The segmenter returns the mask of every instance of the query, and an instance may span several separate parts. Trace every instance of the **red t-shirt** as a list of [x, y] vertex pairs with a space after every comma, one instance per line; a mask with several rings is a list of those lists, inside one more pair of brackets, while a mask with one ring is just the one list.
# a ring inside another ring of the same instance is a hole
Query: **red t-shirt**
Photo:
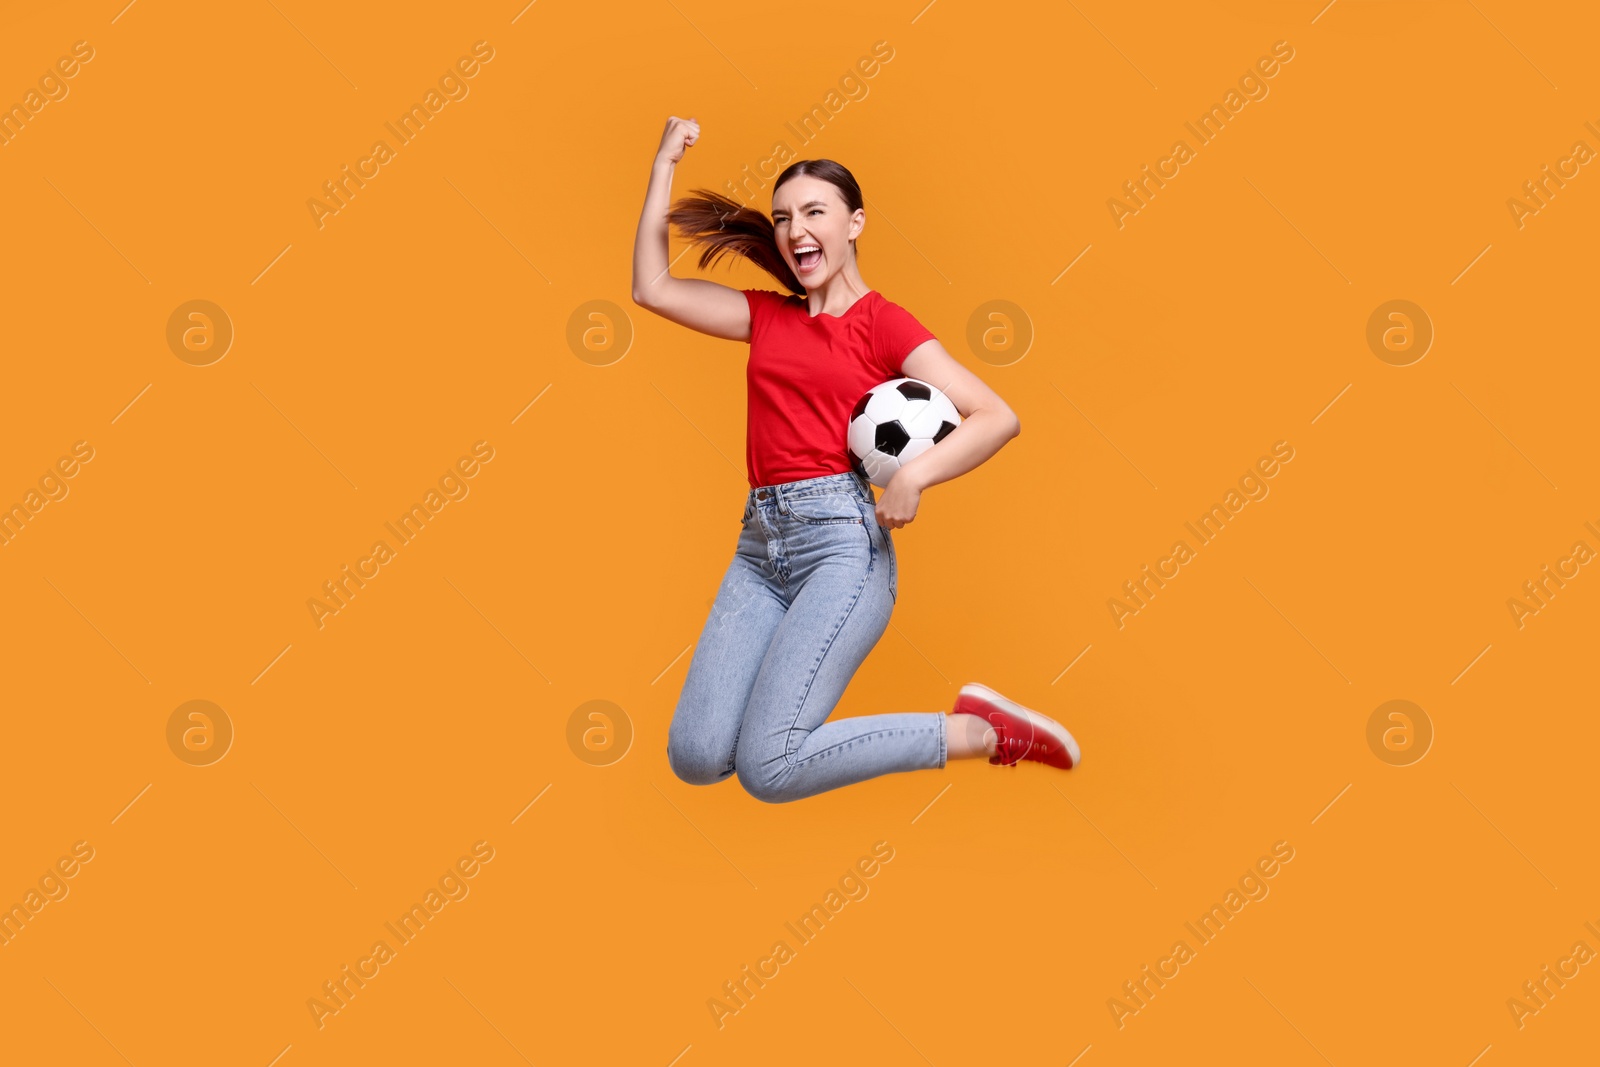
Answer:
[[747, 474], [752, 488], [845, 472], [852, 468], [846, 444], [849, 415], [857, 401], [872, 387], [900, 376], [903, 359], [920, 344], [936, 337], [904, 308], [871, 289], [838, 317], [824, 313], [811, 317], [806, 297], [750, 288], [745, 291], [751, 315], [751, 349], [748, 361]]

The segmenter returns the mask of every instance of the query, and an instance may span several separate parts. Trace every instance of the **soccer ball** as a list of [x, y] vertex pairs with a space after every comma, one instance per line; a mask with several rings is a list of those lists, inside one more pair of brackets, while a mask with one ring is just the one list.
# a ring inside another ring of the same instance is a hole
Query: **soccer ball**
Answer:
[[882, 488], [899, 468], [943, 439], [961, 423], [962, 419], [955, 405], [942, 391], [928, 383], [914, 378], [902, 377], [875, 386], [860, 398], [851, 414], [847, 434], [847, 447], [853, 467], [873, 485]]

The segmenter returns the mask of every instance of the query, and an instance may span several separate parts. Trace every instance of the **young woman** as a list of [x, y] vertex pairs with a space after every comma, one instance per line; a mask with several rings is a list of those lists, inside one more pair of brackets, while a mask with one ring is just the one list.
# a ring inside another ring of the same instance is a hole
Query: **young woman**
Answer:
[[[736, 774], [747, 791], [764, 802], [791, 801], [891, 772], [943, 768], [948, 760], [988, 756], [990, 764], [1013, 766], [1026, 759], [1068, 770], [1080, 761], [1079, 745], [1060, 724], [974, 682], [962, 687], [951, 712], [880, 714], [826, 722], [854, 673], [886, 629], [898, 590], [892, 530], [914, 520], [923, 489], [974, 469], [1021, 431], [1017, 416], [992, 390], [955, 360], [908, 311], [865, 286], [858, 269], [856, 242], [866, 222], [859, 187], [849, 171], [831, 160], [804, 160], [787, 167], [773, 186], [772, 218], [704, 189], [668, 208], [674, 167], [700, 134], [696, 120], [670, 117], [653, 168], [633, 252], [633, 300], [663, 317], [715, 337], [749, 342], [747, 460], [749, 486], [737, 548], [694, 652], [670, 727], [667, 751], [672, 770], [687, 783], [712, 784]], [[939, 385], [963, 415], [960, 427], [898, 470], [875, 503], [870, 484], [849, 458], [844, 439], [851, 409], [870, 387], [903, 375]], [[668, 222], [702, 248], [702, 269], [724, 254], [742, 255], [776, 277], [791, 293], [741, 289], [668, 274]]]

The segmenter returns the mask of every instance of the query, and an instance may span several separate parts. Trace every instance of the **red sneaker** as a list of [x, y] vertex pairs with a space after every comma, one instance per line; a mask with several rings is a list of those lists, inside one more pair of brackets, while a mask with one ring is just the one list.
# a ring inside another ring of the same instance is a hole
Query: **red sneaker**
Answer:
[[960, 689], [953, 712], [979, 715], [996, 730], [998, 737], [997, 751], [988, 761], [995, 765], [1013, 765], [1024, 760], [1038, 761], [1062, 769], [1071, 769], [1082, 760], [1079, 745], [1069, 732], [1053, 719], [1024, 707], [977, 683], [969, 683]]

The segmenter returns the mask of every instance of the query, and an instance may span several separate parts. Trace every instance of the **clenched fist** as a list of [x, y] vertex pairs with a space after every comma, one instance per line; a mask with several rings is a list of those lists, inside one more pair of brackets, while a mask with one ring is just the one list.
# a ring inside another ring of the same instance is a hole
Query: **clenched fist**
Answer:
[[658, 160], [676, 164], [681, 160], [687, 148], [697, 141], [700, 131], [698, 123], [694, 118], [684, 119], [672, 115], [667, 123], [658, 152]]

